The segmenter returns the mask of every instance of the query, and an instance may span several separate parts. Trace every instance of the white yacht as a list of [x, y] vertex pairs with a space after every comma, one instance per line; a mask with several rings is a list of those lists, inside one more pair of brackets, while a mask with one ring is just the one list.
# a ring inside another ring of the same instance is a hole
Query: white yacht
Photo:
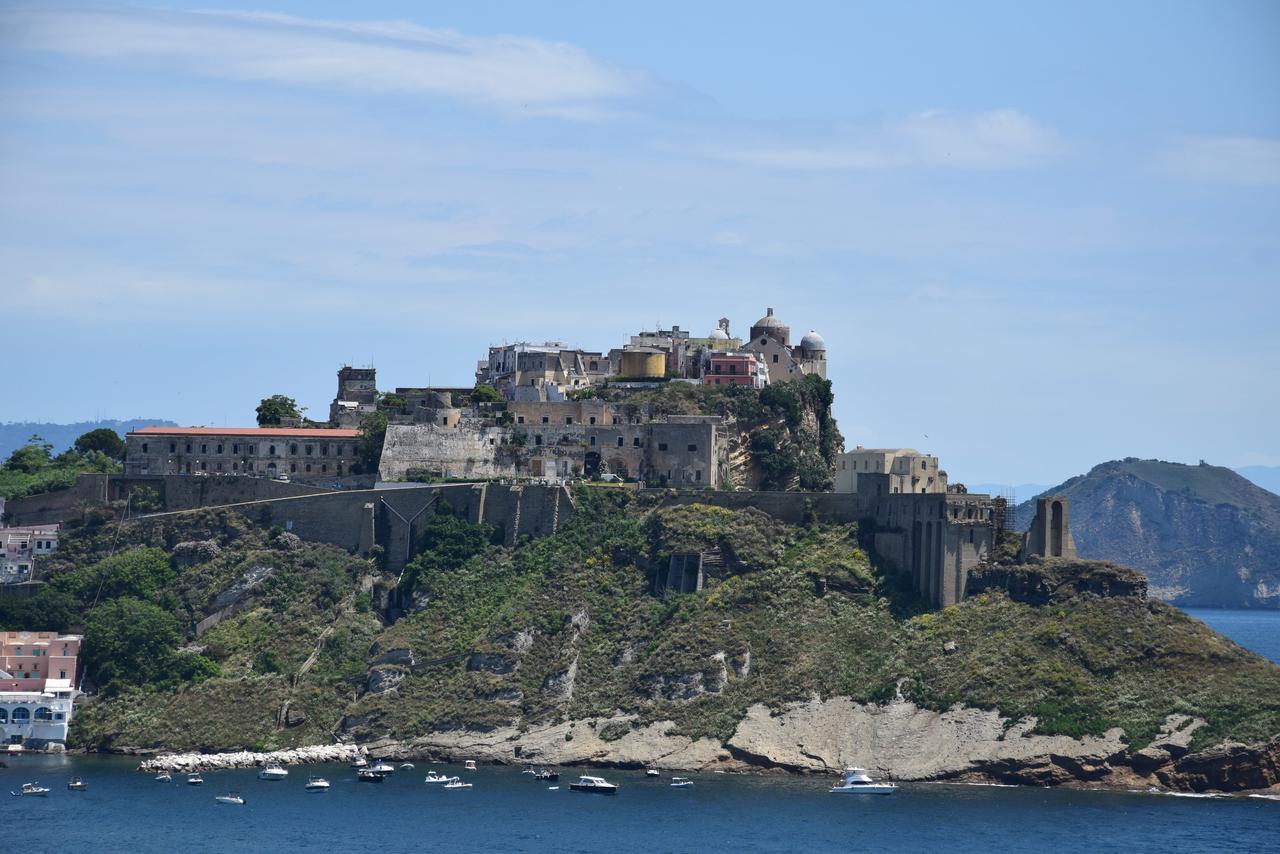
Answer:
[[897, 785], [893, 783], [882, 783], [874, 781], [863, 768], [850, 767], [845, 769], [843, 779], [841, 784], [832, 788], [830, 793], [869, 794], [887, 795], [896, 792]]
[[429, 784], [446, 784], [461, 779], [455, 776], [440, 774], [433, 769], [428, 772], [423, 781]]
[[228, 792], [226, 795], [215, 796], [215, 801], [220, 804], [235, 805], [245, 805], [245, 799], [236, 792]]
[[477, 770], [476, 767], [476, 760], [465, 760], [464, 765], [464, 770], [473, 771]]
[[188, 785], [200, 785], [204, 783], [202, 776], [198, 773], [188, 774], [186, 781]]
[[594, 776], [582, 775], [579, 780], [570, 784], [570, 789], [574, 791], [587, 792], [602, 794], [613, 795], [617, 793], [618, 788], [615, 784], [611, 784], [603, 778]]
[[321, 791], [325, 791], [330, 788], [330, 784], [325, 778], [316, 776], [310, 776], [306, 785], [305, 789], [312, 792]]
[[376, 760], [374, 764], [368, 768], [370, 771], [378, 774], [389, 775], [395, 772], [395, 767], [383, 760]]
[[156, 775], [154, 779], [157, 782], [162, 782], [167, 783], [172, 781], [172, 777], [168, 771], [162, 771]]
[[43, 797], [49, 795], [50, 788], [40, 786], [38, 783], [24, 783], [21, 788], [18, 794], [21, 796], [39, 796]]
[[277, 763], [269, 763], [259, 772], [258, 776], [259, 780], [276, 781], [282, 780], [287, 777], [289, 772]]
[[368, 767], [368, 760], [362, 755], [357, 755], [352, 761], [350, 765], [351, 768], [358, 771]]
[[681, 788], [692, 787], [694, 784], [690, 779], [682, 777], [672, 777], [671, 787]]
[[646, 777], [655, 777], [655, 778], [660, 776], [660, 771], [655, 768], [648, 768], [645, 772]]

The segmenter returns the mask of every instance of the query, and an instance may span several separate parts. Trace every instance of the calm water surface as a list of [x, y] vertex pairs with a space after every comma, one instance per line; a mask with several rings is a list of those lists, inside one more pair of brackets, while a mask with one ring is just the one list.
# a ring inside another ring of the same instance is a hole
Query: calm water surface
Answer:
[[[569, 792], [567, 772], [558, 792], [511, 768], [485, 768], [465, 774], [475, 788], [450, 792], [421, 782], [429, 763], [396, 774], [383, 784], [358, 783], [345, 764], [292, 769], [286, 782], [260, 782], [251, 770], [208, 773], [203, 787], [159, 783], [133, 770], [137, 762], [123, 757], [15, 757], [0, 773], [0, 819], [7, 830], [0, 851], [37, 852], [126, 851], [131, 854], [262, 851], [489, 852], [742, 852], [912, 851], [953, 852], [1275, 852], [1280, 851], [1280, 801], [1246, 797], [1190, 798], [1148, 794], [905, 783], [894, 797], [829, 795], [830, 779], [769, 776], [694, 775], [695, 788], [678, 790], [634, 772], [604, 771], [622, 789], [615, 798]], [[1189, 613], [1253, 650], [1280, 662], [1280, 613], [1192, 609]], [[54, 789], [47, 798], [11, 798], [8, 793], [27, 781], [40, 781]], [[323, 773], [334, 785], [327, 793], [311, 794], [302, 789], [308, 773]], [[229, 790], [239, 790], [249, 801], [245, 807], [218, 806], [212, 798]], [[77, 773], [91, 786], [86, 793], [69, 792], [64, 784]]]

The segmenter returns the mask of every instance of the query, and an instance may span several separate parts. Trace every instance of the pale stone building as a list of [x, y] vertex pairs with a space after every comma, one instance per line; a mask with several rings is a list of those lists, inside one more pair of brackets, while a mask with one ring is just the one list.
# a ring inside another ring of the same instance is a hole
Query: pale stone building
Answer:
[[801, 377], [808, 374], [816, 374], [824, 378], [827, 374], [827, 350], [823, 337], [811, 329], [796, 347], [790, 345], [790, 328], [774, 314], [774, 309], [769, 307], [765, 316], [756, 321], [750, 329], [750, 338], [745, 345], [745, 349], [760, 353], [768, 368], [770, 385]]
[[589, 386], [607, 377], [610, 372], [610, 363], [603, 353], [571, 348], [561, 342], [548, 342], [538, 345], [522, 343], [490, 347], [488, 358], [477, 363], [476, 382], [491, 385], [510, 400], [563, 400], [575, 390]]
[[344, 365], [338, 372], [338, 388], [336, 396], [331, 403], [329, 419], [331, 424], [338, 427], [358, 427], [364, 416], [377, 410], [376, 370], [372, 368], [357, 368]]
[[927, 494], [947, 492], [947, 473], [941, 469], [938, 457], [922, 453], [912, 448], [884, 449], [870, 449], [859, 446], [853, 450], [841, 454], [837, 465], [835, 491], [842, 493], [858, 493], [858, 474], [880, 474], [889, 475], [883, 486], [889, 494]]
[[359, 430], [347, 428], [281, 428], [173, 427], [151, 426], [126, 434], [125, 475], [253, 475], [269, 477], [288, 476], [292, 479], [319, 479], [350, 474], [359, 457], [357, 444]]

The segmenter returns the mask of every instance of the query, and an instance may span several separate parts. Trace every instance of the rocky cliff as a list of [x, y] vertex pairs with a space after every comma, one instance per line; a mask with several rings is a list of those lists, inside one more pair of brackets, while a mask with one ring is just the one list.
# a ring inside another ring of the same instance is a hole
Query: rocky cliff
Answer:
[[[932, 612], [910, 594], [908, 582], [871, 566], [852, 525], [786, 525], [755, 510], [647, 505], [619, 490], [586, 489], [577, 494], [578, 510], [556, 535], [508, 547], [494, 544], [484, 528], [441, 514], [426, 521], [411, 568], [393, 578], [371, 561], [260, 528], [233, 514], [209, 513], [69, 535], [60, 582], [63, 625], [87, 620], [92, 644], [101, 642], [95, 591], [135, 597], [173, 615], [182, 634], [180, 650], [157, 649], [158, 658], [199, 656], [207, 666], [165, 671], [149, 679], [93, 661], [90, 673], [105, 684], [72, 728], [79, 747], [131, 751], [277, 749], [341, 741], [393, 755], [680, 768], [825, 772], [855, 761], [900, 779], [955, 779], [1232, 789], [1273, 786], [1280, 721], [1280, 670], [1169, 606], [1143, 597], [1140, 575], [1110, 564], [1059, 561], [980, 573], [968, 601]], [[702, 590], [684, 594], [661, 590], [672, 557], [702, 554]], [[21, 618], [57, 622], [59, 601], [48, 600]]]
[[[1280, 607], [1280, 497], [1259, 487], [1229, 469], [1203, 464], [1195, 466], [1131, 458], [1103, 463], [1049, 491], [1071, 498], [1070, 521], [1079, 556], [1127, 564], [1142, 570], [1147, 577], [1151, 595], [1184, 606], [1219, 607]], [[1024, 529], [1035, 509], [1033, 500], [1018, 507], [1018, 519]]]

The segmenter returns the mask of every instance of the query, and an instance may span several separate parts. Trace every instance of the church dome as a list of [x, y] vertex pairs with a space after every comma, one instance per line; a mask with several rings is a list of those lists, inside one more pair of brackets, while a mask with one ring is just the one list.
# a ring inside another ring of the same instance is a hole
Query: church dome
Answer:
[[768, 308], [766, 316], [761, 318], [753, 324], [753, 328], [786, 328], [786, 324], [779, 318], [775, 316], [772, 308]]
[[722, 327], [718, 327], [710, 333], [708, 337], [710, 340], [723, 341], [729, 340], [728, 334]]
[[811, 351], [826, 351], [826, 347], [825, 342], [821, 335], [813, 330], [811, 330], [801, 339], [800, 348]]

